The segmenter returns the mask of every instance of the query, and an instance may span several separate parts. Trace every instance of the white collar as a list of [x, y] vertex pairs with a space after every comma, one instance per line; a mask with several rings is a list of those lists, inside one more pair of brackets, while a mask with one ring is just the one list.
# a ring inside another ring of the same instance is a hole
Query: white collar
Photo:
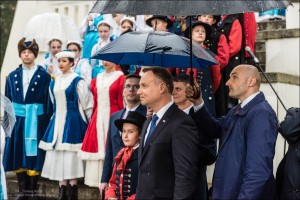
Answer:
[[157, 124], [158, 123], [165, 113], [174, 102], [172, 101], [171, 101], [168, 103], [163, 107], [156, 113], [153, 113], [153, 115], [156, 114], [158, 118]]
[[26, 66], [22, 64], [22, 68], [23, 70], [34, 71], [37, 69], [37, 65], [35, 64], [30, 68], [29, 68]]
[[248, 104], [251, 100], [255, 98], [255, 96], [256, 96], [261, 92], [257, 92], [253, 94], [248, 97], [243, 101], [241, 103], [241, 108], [242, 108]]

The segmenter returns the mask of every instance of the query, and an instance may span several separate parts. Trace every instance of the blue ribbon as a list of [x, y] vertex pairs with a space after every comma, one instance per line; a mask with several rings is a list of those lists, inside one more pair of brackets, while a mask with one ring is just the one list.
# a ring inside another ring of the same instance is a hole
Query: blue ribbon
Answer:
[[25, 125], [24, 129], [25, 143], [25, 150], [26, 156], [37, 156], [37, 133], [38, 119], [38, 115], [40, 115], [44, 114], [43, 104], [21, 104], [15, 103], [13, 102], [12, 104], [14, 108], [15, 114], [16, 116], [25, 117]]

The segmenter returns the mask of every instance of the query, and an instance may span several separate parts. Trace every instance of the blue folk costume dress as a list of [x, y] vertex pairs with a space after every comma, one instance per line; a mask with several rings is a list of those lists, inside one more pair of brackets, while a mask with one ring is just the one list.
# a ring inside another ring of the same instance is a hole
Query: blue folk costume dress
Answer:
[[99, 35], [97, 29], [97, 24], [104, 19], [102, 15], [98, 15], [100, 16], [95, 17], [91, 23], [87, 25], [86, 33], [84, 36], [83, 41], [84, 39], [83, 46], [83, 50], [82, 57], [85, 58], [90, 58], [91, 56], [91, 51], [93, 47], [97, 42], [99, 38]]
[[87, 126], [89, 120], [92, 112], [92, 99], [89, 93], [87, 84], [75, 73], [68, 74], [64, 74], [56, 78], [56, 80], [51, 82], [50, 87], [50, 95], [51, 99], [54, 103], [54, 113], [43, 138], [38, 147], [47, 151], [44, 165], [41, 176], [54, 180], [60, 181], [70, 179], [76, 179], [84, 176], [83, 163], [81, 159], [77, 155], [77, 151], [80, 150]]
[[[5, 95], [12, 103], [15, 111], [16, 121], [11, 137], [6, 137], [6, 141], [4, 153], [3, 164], [6, 171], [18, 170], [18, 169], [23, 168], [29, 170], [34, 170], [40, 172], [42, 171], [42, 167], [44, 162], [45, 152], [37, 148], [37, 145], [44, 135], [46, 129], [51, 115], [52, 115], [52, 106], [49, 102], [49, 86], [51, 79], [50, 75], [45, 70], [43, 67], [35, 65], [29, 70], [20, 65], [17, 69], [11, 72], [6, 79]], [[33, 73], [31, 79], [29, 73]]]

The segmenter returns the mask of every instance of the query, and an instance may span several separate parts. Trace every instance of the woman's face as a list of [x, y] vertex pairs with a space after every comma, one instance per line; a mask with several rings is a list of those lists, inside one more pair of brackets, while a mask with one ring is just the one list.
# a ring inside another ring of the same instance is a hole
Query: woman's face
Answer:
[[61, 43], [58, 41], [52, 41], [50, 45], [50, 50], [52, 55], [54, 56], [59, 52], [61, 51]]
[[206, 32], [204, 27], [202, 26], [197, 26], [193, 28], [192, 35], [192, 40], [197, 43], [199, 44], [203, 44], [203, 43], [205, 40], [206, 36]]
[[106, 71], [110, 71], [116, 68], [116, 64], [108, 61], [102, 60], [103, 67], [104, 67]]
[[60, 70], [61, 70], [63, 74], [66, 74], [70, 72], [71, 70], [71, 68], [73, 64], [73, 62], [70, 62], [69, 59], [70, 58], [64, 57], [60, 58], [58, 60], [58, 66]]
[[123, 142], [126, 147], [132, 147], [139, 143], [139, 135], [138, 127], [136, 125], [129, 123], [124, 123], [123, 126], [122, 134], [122, 138]]
[[101, 39], [104, 41], [108, 39], [110, 34], [110, 28], [108, 26], [104, 25], [100, 25], [98, 28], [98, 33]]
[[70, 50], [74, 52], [75, 54], [75, 58], [81, 57], [80, 56], [81, 51], [79, 50], [78, 46], [74, 44], [70, 44], [68, 47], [68, 50]]
[[121, 24], [121, 29], [122, 33], [130, 29], [132, 30], [133, 28], [129, 22], [125, 21]]

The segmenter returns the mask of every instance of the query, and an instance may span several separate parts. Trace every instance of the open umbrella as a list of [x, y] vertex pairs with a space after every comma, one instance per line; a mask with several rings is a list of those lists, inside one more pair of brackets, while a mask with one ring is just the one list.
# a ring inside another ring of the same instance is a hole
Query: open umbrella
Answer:
[[95, 13], [121, 13], [133, 15], [143, 15], [147, 14], [156, 15], [167, 15], [186, 16], [204, 14], [223, 15], [228, 14], [232, 14], [246, 12], [259, 12], [268, 10], [279, 9], [283, 9], [292, 4], [286, 0], [98, 0], [94, 5], [90, 12]]
[[[287, 0], [242, 0], [175, 0], [98, 0], [94, 5], [90, 12], [93, 13], [120, 13], [134, 15], [146, 14], [157, 15], [165, 15], [186, 16], [190, 16], [190, 28], [191, 26], [191, 15], [208, 14], [219, 15], [232, 14], [246, 12], [259, 12], [268, 10], [279, 9], [283, 9], [292, 4]], [[190, 54], [192, 54], [192, 42], [190, 38]], [[192, 69], [192, 57], [191, 55], [190, 62], [190, 66]], [[191, 78], [190, 82], [193, 83], [192, 76], [192, 70], [191, 71]], [[190, 30], [190, 36], [191, 34], [191, 28]]]
[[[169, 32], [153, 31], [142, 31], [140, 32], [130, 32], [123, 35], [107, 45], [95, 54], [92, 58], [104, 60], [119, 64], [129, 64], [149, 66], [174, 67], [186, 68], [190, 67], [190, 45], [188, 39]], [[201, 46], [193, 44], [192, 59], [192, 67], [201, 68], [217, 63], [213, 57], [204, 49]]]
[[15, 114], [11, 101], [6, 97], [2, 94], [0, 94], [0, 100], [1, 106], [3, 109], [5, 113], [4, 114], [4, 118], [2, 124], [3, 129], [5, 133], [6, 137], [11, 137], [11, 134], [12, 132], [16, 121]]
[[46, 13], [42, 14], [36, 15], [29, 20], [26, 26], [24, 37], [29, 38], [34, 38], [38, 44], [41, 51], [48, 51], [48, 42], [52, 39], [60, 39], [65, 45], [68, 40], [72, 40], [76, 41], [80, 40], [80, 36], [73, 19], [67, 16], [56, 13]]

